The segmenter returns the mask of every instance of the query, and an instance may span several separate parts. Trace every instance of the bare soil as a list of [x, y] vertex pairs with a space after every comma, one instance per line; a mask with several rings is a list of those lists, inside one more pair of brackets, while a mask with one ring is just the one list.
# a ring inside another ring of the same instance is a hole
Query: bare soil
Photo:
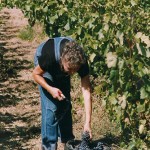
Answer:
[[[33, 57], [35, 50], [38, 45], [43, 39], [40, 41], [35, 38], [34, 40], [30, 41], [24, 41], [19, 38], [18, 35], [21, 30], [29, 24], [27, 20], [19, 9], [6, 9], [6, 8], [0, 11], [0, 61], [1, 65], [0, 86], [0, 143], [0, 150], [40, 150], [41, 144], [40, 130], [41, 116], [40, 103], [38, 90], [37, 85], [33, 80], [31, 75], [33, 68]], [[116, 129], [111, 124], [106, 116], [105, 112], [101, 106], [99, 101], [99, 97], [93, 96], [93, 116], [92, 121], [93, 135], [93, 139], [96, 140], [102, 139], [106, 134]], [[82, 102], [79, 101], [79, 97], [81, 96], [80, 85], [77, 77], [76, 76], [72, 79], [73, 85], [71, 94], [72, 96], [73, 112], [73, 128], [76, 139], [80, 139], [83, 127], [84, 119], [84, 108]], [[63, 149], [59, 142], [58, 148], [59, 150], [63, 150]], [[110, 135], [109, 142], [112, 140]]]

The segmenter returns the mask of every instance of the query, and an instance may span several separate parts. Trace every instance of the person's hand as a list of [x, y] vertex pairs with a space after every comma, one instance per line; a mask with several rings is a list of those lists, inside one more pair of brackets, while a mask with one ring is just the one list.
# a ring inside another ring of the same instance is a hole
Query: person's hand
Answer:
[[52, 96], [54, 99], [58, 99], [60, 101], [65, 99], [65, 97], [60, 89], [53, 87], [51, 87], [49, 91], [49, 92]]
[[91, 127], [90, 123], [85, 123], [84, 128], [84, 132], [89, 132], [90, 138], [91, 140], [92, 138], [92, 134]]

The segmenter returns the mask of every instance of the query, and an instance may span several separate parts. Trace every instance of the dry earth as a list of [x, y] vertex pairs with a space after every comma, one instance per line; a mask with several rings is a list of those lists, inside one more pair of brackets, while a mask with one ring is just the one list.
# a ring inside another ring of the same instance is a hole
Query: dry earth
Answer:
[[[1, 74], [0, 79], [0, 143], [0, 150], [40, 150], [41, 139], [40, 138], [40, 116], [41, 116], [39, 95], [38, 91], [37, 86], [34, 82], [31, 75], [33, 67], [33, 56], [36, 48], [40, 42], [35, 39], [31, 42], [32, 41], [24, 41], [18, 38], [18, 34], [24, 27], [28, 25], [28, 21], [23, 15], [21, 11], [17, 9], [8, 9], [4, 8], [0, 13], [0, 52], [1, 54], [0, 63], [4, 63], [1, 69], [5, 74]], [[74, 84], [75, 83], [71, 93], [73, 101], [73, 119], [74, 123], [73, 126], [74, 132], [76, 139], [80, 139], [81, 132], [83, 127], [84, 113], [83, 105], [78, 100], [80, 93], [78, 82], [76, 82], [76, 76], [73, 80]], [[105, 117], [105, 113], [100, 106], [98, 100], [97, 102], [95, 97], [93, 108], [93, 138], [98, 139], [102, 138], [105, 134], [113, 129], [109, 127], [110, 125], [109, 120]], [[58, 150], [64, 150], [59, 143]], [[106, 130], [103, 129], [106, 128]]]

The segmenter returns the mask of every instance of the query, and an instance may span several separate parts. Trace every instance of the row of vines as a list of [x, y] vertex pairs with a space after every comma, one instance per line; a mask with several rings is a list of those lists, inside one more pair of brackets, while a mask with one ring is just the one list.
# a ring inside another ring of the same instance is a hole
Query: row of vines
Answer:
[[121, 132], [123, 136], [121, 147], [128, 149], [148, 149], [149, 145], [150, 137], [150, 85], [150, 39], [149, 35], [150, 27], [150, 4], [149, 0], [76, 0], [78, 1], [70, 0], [28, 0], [24, 1], [16, 0], [2, 0], [0, 7], [16, 7], [21, 9], [29, 20], [30, 25], [33, 26], [37, 20], [44, 25], [46, 33], [51, 37], [62, 36], [70, 36], [82, 44], [89, 58], [91, 73], [95, 78], [102, 77], [106, 80], [101, 81], [101, 83], [95, 87], [97, 93], [101, 96], [103, 104], [110, 115], [111, 121], [117, 121], [120, 125]]

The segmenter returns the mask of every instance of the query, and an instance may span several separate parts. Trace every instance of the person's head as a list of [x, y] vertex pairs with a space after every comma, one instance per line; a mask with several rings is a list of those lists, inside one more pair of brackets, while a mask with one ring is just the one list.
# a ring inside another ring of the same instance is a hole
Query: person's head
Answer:
[[82, 47], [78, 45], [79, 44], [74, 41], [67, 41], [62, 48], [61, 59], [60, 58], [61, 64], [61, 68], [62, 66], [63, 70], [69, 74], [72, 74], [78, 71], [82, 64], [86, 63], [86, 58], [84, 53]]

